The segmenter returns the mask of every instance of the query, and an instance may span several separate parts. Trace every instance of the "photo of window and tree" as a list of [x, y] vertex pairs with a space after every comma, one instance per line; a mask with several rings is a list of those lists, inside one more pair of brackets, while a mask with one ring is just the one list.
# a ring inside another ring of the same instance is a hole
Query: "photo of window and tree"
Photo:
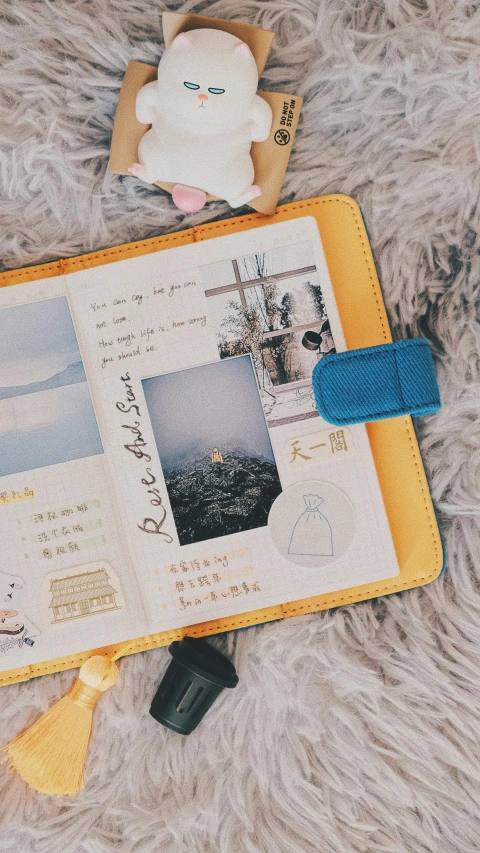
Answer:
[[[316, 411], [311, 384], [311, 373], [318, 359], [335, 350], [310, 242], [304, 242], [209, 265], [202, 268], [211, 321], [215, 329], [221, 359], [247, 353], [251, 354], [256, 373], [263, 405], [269, 427], [316, 416]], [[302, 339], [307, 329], [319, 333], [321, 338], [320, 353], [314, 352], [302, 346]]]

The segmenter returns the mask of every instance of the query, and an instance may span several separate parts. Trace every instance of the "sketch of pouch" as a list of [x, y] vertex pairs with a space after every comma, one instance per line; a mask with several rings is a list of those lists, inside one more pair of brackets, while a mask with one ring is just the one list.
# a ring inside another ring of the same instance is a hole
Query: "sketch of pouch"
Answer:
[[314, 556], [334, 556], [332, 532], [330, 524], [326, 516], [317, 509], [325, 500], [318, 494], [308, 494], [303, 496], [306, 508], [297, 520], [293, 529], [288, 550], [290, 554]]

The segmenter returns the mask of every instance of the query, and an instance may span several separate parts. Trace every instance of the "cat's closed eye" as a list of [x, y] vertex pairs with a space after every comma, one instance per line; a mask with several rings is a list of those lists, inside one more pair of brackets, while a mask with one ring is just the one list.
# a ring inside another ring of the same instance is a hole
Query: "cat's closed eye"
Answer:
[[189, 82], [184, 82], [184, 86], [188, 88], [188, 89], [197, 90], [201, 87], [197, 84]]
[[208, 90], [210, 93], [215, 94], [223, 94], [225, 91], [225, 89], [212, 87], [209, 87]]

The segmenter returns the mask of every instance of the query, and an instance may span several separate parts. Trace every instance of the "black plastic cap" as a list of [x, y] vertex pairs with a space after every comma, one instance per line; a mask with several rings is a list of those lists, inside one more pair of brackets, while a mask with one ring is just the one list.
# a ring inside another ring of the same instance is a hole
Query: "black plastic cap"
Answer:
[[197, 727], [207, 711], [224, 688], [234, 688], [238, 683], [238, 677], [232, 663], [215, 648], [202, 640], [185, 636], [181, 641], [173, 642], [169, 648], [172, 659], [152, 702], [150, 713], [161, 724], [181, 734], [188, 735]]

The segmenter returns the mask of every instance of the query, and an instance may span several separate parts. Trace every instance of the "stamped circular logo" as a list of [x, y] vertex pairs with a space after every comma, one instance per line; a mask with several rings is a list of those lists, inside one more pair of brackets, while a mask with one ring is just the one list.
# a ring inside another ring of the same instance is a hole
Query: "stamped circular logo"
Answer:
[[355, 530], [355, 520], [353, 504], [344, 492], [332, 484], [318, 480], [309, 480], [296, 483], [282, 492], [274, 502], [270, 512], [268, 525], [275, 547], [284, 558], [293, 563], [313, 568], [325, 566], [339, 559], [351, 545]]
[[274, 136], [275, 142], [279, 145], [283, 146], [288, 144], [290, 140], [290, 133], [286, 129], [282, 128], [278, 129]]

